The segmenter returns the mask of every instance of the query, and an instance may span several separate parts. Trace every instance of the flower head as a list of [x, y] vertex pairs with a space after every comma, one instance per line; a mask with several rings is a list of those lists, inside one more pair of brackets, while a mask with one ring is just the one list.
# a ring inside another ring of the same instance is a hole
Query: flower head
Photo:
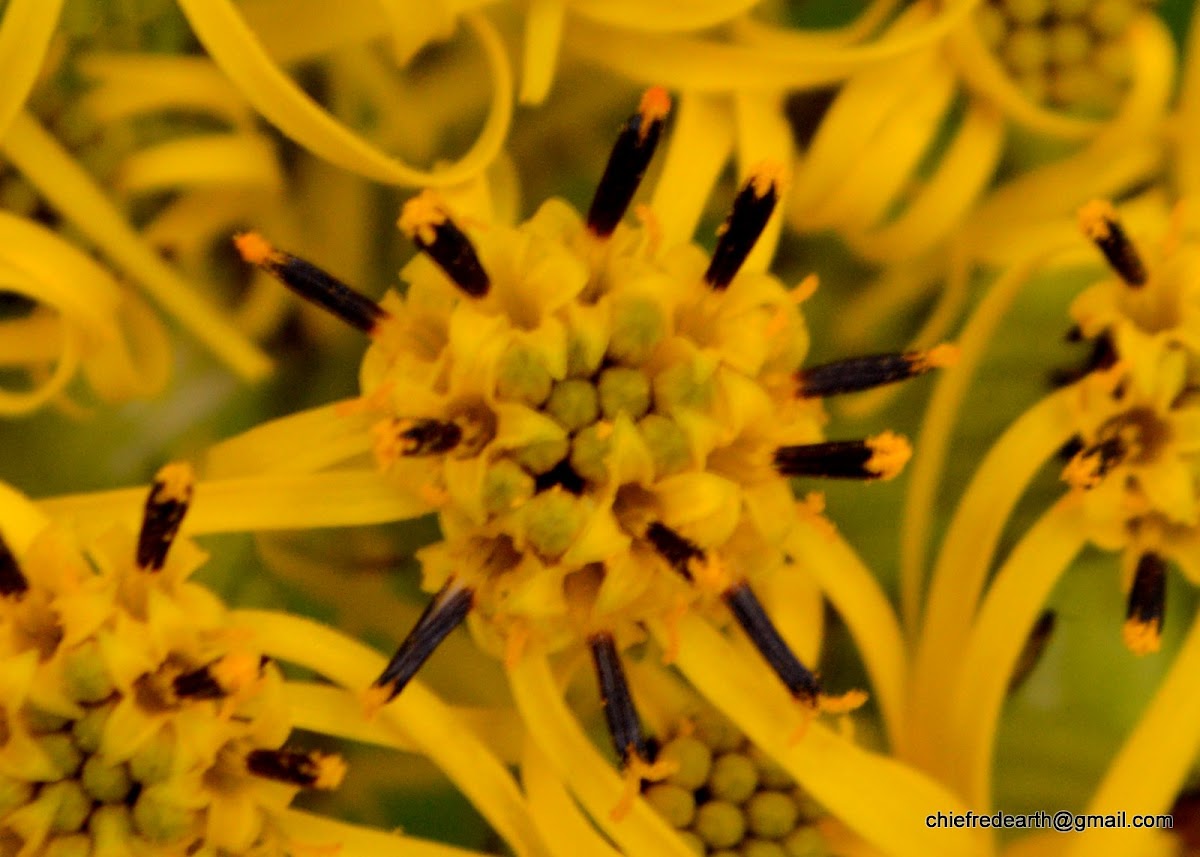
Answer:
[[777, 278], [742, 269], [780, 195], [782, 174], [764, 165], [741, 187], [710, 257], [694, 245], [658, 247], [652, 211], [635, 227], [622, 222], [659, 137], [668, 102], [665, 92], [651, 88], [620, 133], [586, 217], [559, 200], [550, 200], [527, 222], [514, 228], [459, 219], [444, 200], [428, 191], [406, 204], [399, 225], [422, 252], [402, 272], [409, 290], [360, 312], [360, 298], [344, 298], [343, 287], [251, 237], [237, 239], [245, 255], [352, 323], [362, 317], [372, 341], [361, 369], [364, 407], [382, 415], [373, 432], [376, 460], [403, 490], [419, 492], [439, 514], [444, 540], [419, 552], [426, 588], [438, 594], [369, 693], [374, 705], [398, 695], [440, 640], [466, 618], [483, 646], [513, 663], [528, 646], [546, 652], [582, 643], [591, 651], [617, 756], [642, 775], [649, 758], [621, 667], [620, 650], [643, 636], [646, 623], [673, 623], [682, 610], [696, 610], [739, 625], [795, 698], [810, 707], [857, 705], [862, 695], [827, 701], [815, 674], [791, 652], [754, 593], [753, 582], [789, 563], [780, 544], [795, 510], [789, 477], [891, 478], [911, 454], [906, 440], [888, 432], [863, 440], [825, 441], [821, 397], [901, 380], [949, 362], [953, 350], [867, 357], [801, 370], [809, 339], [795, 296]]
[[230, 625], [224, 607], [211, 593], [187, 579], [205, 557], [191, 542], [174, 538], [191, 496], [191, 468], [176, 464], [162, 468], [148, 498], [140, 535], [114, 528], [81, 551], [69, 531], [55, 525], [22, 536], [22, 550], [0, 550], [3, 601], [0, 605], [0, 682], [5, 688], [0, 706], [0, 776], [5, 797], [0, 813], [0, 835], [16, 854], [50, 853], [71, 847], [99, 855], [156, 855], [206, 847], [232, 854], [285, 853], [288, 840], [278, 818], [299, 788], [336, 788], [345, 770], [338, 757], [281, 748], [291, 728], [278, 670], [250, 646], [248, 636]]

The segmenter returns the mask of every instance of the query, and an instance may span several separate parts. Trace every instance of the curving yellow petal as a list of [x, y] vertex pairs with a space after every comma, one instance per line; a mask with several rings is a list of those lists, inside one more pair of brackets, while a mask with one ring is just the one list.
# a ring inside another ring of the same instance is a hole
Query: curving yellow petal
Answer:
[[480, 853], [409, 836], [400, 833], [377, 830], [336, 820], [289, 807], [282, 815], [281, 827], [292, 841], [291, 853], [323, 853], [327, 850], [342, 857], [375, 857], [382, 854], [402, 854], [406, 857], [486, 857]]
[[526, 737], [521, 764], [522, 783], [530, 801], [530, 810], [548, 842], [569, 843], [572, 853], [585, 857], [620, 857], [620, 853], [606, 842], [582, 813], [545, 755], [531, 738]]

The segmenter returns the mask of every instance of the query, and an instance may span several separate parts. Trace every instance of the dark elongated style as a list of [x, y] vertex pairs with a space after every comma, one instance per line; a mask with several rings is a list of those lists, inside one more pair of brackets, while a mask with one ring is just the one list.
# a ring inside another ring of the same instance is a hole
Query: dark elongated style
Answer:
[[310, 262], [274, 247], [257, 233], [249, 232], [235, 236], [234, 243], [243, 259], [265, 271], [302, 298], [324, 309], [353, 327], [368, 334], [372, 333], [381, 320], [387, 317], [387, 312], [372, 299], [358, 292], [337, 278]]
[[693, 579], [690, 564], [693, 560], [703, 560], [704, 552], [695, 544], [660, 522], [655, 521], [648, 526], [645, 535], [657, 552], [678, 572], [688, 580]]
[[191, 502], [194, 489], [194, 475], [190, 466], [182, 463], [164, 465], [157, 474], [146, 502], [136, 550], [137, 567], [147, 571], [159, 571], [164, 565], [167, 555]]
[[722, 290], [726, 288], [741, 268], [763, 231], [778, 201], [777, 171], [764, 168], [749, 178], [736, 196], [730, 213], [718, 233], [718, 240], [705, 275], [705, 281], [713, 289]]
[[886, 353], [850, 358], [799, 370], [796, 374], [796, 395], [802, 398], [815, 398], [863, 391], [909, 379], [946, 365], [957, 351], [951, 346], [940, 346], [929, 351], [913, 351], [901, 353]]
[[446, 636], [464, 620], [472, 607], [474, 599], [474, 591], [457, 583], [452, 578], [432, 600], [372, 686], [387, 689], [386, 702], [399, 694]]
[[6, 541], [0, 536], [0, 597], [19, 596], [24, 594], [29, 588], [28, 582]]
[[820, 694], [820, 686], [815, 674], [802, 664], [781, 636], [748, 584], [743, 581], [733, 585], [723, 594], [723, 598], [739, 624], [763, 657], [794, 697], [810, 705], [816, 705]]
[[623, 765], [628, 765], [634, 756], [643, 760], [647, 759], [647, 752], [636, 710], [633, 703], [615, 642], [611, 634], [602, 632], [593, 635], [588, 640], [598, 681], [605, 719], [617, 754]]
[[659, 87], [653, 87], [644, 92], [638, 111], [626, 121], [619, 133], [589, 208], [586, 219], [587, 226], [594, 235], [603, 238], [612, 234], [624, 215], [639, 185], [656, 149], [670, 104], [670, 99], [665, 90]]
[[1137, 288], [1145, 284], [1147, 277], [1145, 265], [1136, 247], [1123, 228], [1115, 210], [1110, 203], [1098, 200], [1087, 204], [1079, 211], [1080, 223], [1086, 236], [1093, 241], [1103, 254], [1113, 271], [1130, 287]]
[[417, 247], [434, 261], [457, 287], [472, 298], [482, 298], [490, 291], [491, 281], [470, 239], [455, 222], [445, 204], [434, 191], [426, 190], [405, 204], [398, 225]]

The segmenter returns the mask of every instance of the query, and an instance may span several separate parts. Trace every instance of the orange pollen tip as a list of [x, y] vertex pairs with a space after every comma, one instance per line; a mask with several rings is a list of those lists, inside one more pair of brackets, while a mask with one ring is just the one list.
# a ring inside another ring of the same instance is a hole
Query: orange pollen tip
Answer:
[[375, 717], [381, 708], [390, 701], [392, 695], [390, 687], [385, 685], [372, 685], [362, 692], [360, 700], [364, 716], [369, 720]]
[[837, 695], [831, 695], [821, 694], [818, 700], [818, 708], [822, 713], [833, 714], [846, 714], [859, 708], [868, 700], [868, 694], [864, 691], [856, 689]]
[[229, 694], [235, 694], [240, 690], [250, 687], [261, 677], [260, 658], [247, 652], [235, 652], [225, 656], [212, 665], [210, 672], [214, 680]]
[[637, 110], [644, 120], [643, 129], [647, 128], [650, 123], [663, 120], [669, 114], [672, 104], [670, 96], [664, 87], [655, 85], [649, 88], [643, 93]]
[[906, 438], [890, 431], [885, 431], [878, 435], [868, 438], [866, 442], [872, 453], [866, 464], [866, 469], [875, 474], [882, 480], [892, 479], [899, 474], [912, 455], [912, 447]]
[[947, 368], [957, 364], [961, 356], [961, 350], [957, 345], [950, 343], [942, 343], [920, 354], [914, 362], [914, 368], [920, 371], [939, 368]]
[[1111, 203], [1106, 200], [1095, 199], [1087, 203], [1078, 210], [1078, 221], [1081, 230], [1086, 237], [1094, 241], [1110, 238], [1112, 225], [1118, 221], [1117, 212]]
[[186, 462], [173, 462], [163, 466], [156, 474], [154, 481], [156, 488], [156, 501], [160, 503], [169, 502], [186, 503], [190, 501], [195, 483], [195, 474], [191, 465]]
[[281, 254], [259, 233], [252, 231], [235, 234], [233, 242], [239, 254], [245, 262], [258, 266], [262, 266], [279, 260]]
[[652, 764], [641, 758], [631, 744], [627, 749], [628, 759], [623, 774], [623, 789], [620, 797], [610, 813], [611, 820], [618, 822], [625, 818], [632, 808], [634, 799], [639, 794], [642, 781], [658, 782], [678, 771], [678, 762], [664, 759]]
[[1134, 618], [1128, 620], [1123, 624], [1122, 635], [1125, 646], [1135, 655], [1142, 656], [1158, 652], [1161, 646], [1161, 629], [1159, 620], [1143, 620]]
[[1082, 490], [1089, 490], [1096, 487], [1101, 482], [1101, 474], [1102, 458], [1099, 452], [1094, 449], [1076, 454], [1064, 468], [1060, 478], [1072, 488]]
[[819, 278], [816, 273], [812, 273], [799, 282], [793, 290], [789, 293], [792, 301], [798, 304], [802, 303], [812, 297], [818, 289], [819, 285]]
[[418, 238], [426, 244], [432, 244], [436, 239], [436, 228], [449, 219], [448, 211], [440, 196], [431, 190], [425, 189], [417, 196], [407, 201], [404, 205], [397, 223], [399, 229], [410, 238]]
[[321, 790], [332, 790], [338, 788], [343, 781], [347, 772], [347, 764], [341, 756], [334, 754], [327, 754], [313, 753], [310, 757], [317, 769], [316, 776], [312, 787]]
[[781, 163], [771, 160], [767, 160], [756, 165], [750, 172], [748, 182], [751, 186], [756, 197], [761, 199], [774, 190], [778, 195], [783, 187], [784, 169]]

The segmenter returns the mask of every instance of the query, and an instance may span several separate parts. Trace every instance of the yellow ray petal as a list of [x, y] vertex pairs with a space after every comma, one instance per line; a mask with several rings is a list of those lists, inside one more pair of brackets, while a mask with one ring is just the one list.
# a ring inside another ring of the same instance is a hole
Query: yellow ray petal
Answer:
[[874, 577], [849, 545], [824, 520], [802, 513], [784, 544], [784, 550], [803, 564], [803, 573], [812, 575], [850, 630], [872, 681], [873, 692], [881, 710], [888, 736], [894, 747], [898, 746], [905, 731], [904, 690], [906, 683], [905, 644], [896, 616]]
[[480, 853], [413, 837], [398, 833], [372, 829], [324, 817], [316, 814], [289, 808], [284, 813], [280, 826], [294, 843], [289, 853], [325, 853], [327, 848], [340, 857], [377, 857], [384, 854], [402, 854], [406, 857], [486, 857]]
[[[1125, 811], [1129, 813], [1156, 814], [1168, 812], [1183, 784], [1200, 745], [1200, 686], [1195, 679], [1200, 670], [1200, 621], [1194, 621], [1168, 672], [1134, 729], [1114, 759], [1088, 804], [1085, 813], [1110, 814]], [[1102, 853], [1109, 857], [1136, 857], [1148, 853], [1147, 844], [1155, 832], [1144, 830], [1108, 830], [1092, 829], [1083, 833], [1066, 853], [1071, 857]]]
[[[889, 758], [866, 752], [819, 723], [810, 723], [803, 737], [793, 743], [788, 740], [802, 716], [797, 705], [760, 665], [738, 657], [722, 636], [698, 617], [688, 615], [679, 624], [681, 643], [678, 665], [693, 685], [757, 744], [780, 764], [837, 819], [890, 857], [956, 857], [980, 857], [991, 853], [986, 833], [976, 830], [934, 830], [926, 828], [925, 819], [930, 812], [963, 812], [966, 808], [954, 795], [917, 771]], [[663, 628], [654, 628], [655, 635], [665, 640]]]
[[973, 806], [985, 809], [991, 806], [991, 773], [996, 730], [1011, 674], [1040, 611], [1054, 585], [1085, 543], [1082, 511], [1078, 496], [1067, 495], [1041, 516], [1016, 545], [995, 576], [965, 646], [956, 646], [957, 666], [945, 665], [957, 677], [949, 713], [949, 736], [944, 728], [945, 708], [939, 713], [943, 726], [934, 721], [925, 725], [939, 734], [939, 752], [930, 761], [961, 785]]
[[[379, 715], [406, 732], [420, 751], [443, 770], [518, 855], [549, 855], [529, 816], [522, 796], [501, 761], [455, 716], [454, 712], [418, 679], [411, 681], [396, 700], [380, 709]], [[261, 650], [272, 657], [310, 668], [348, 689], [363, 690], [381, 673], [386, 660], [373, 650], [326, 627], [306, 619], [267, 611], [240, 610], [232, 613], [230, 620], [254, 633]]]
[[253, 124], [252, 113], [236, 89], [211, 61], [204, 57], [149, 54], [122, 54], [90, 53], [78, 57], [79, 71], [94, 82], [94, 86], [79, 98], [81, 109], [102, 123], [119, 121], [138, 115], [166, 109], [190, 108], [223, 118], [232, 125], [250, 128]]
[[409, 186], [454, 184], [484, 169], [496, 155], [507, 133], [512, 111], [512, 78], [504, 48], [491, 24], [475, 13], [462, 16], [481, 43], [492, 75], [493, 96], [491, 110], [477, 141], [467, 153], [452, 166], [422, 172], [387, 155], [338, 122], [300, 89], [272, 60], [232, 3], [227, 0], [181, 0], [180, 6], [201, 42], [219, 65], [236, 82], [249, 101], [276, 126], [309, 150], [333, 163], [377, 181]]
[[180, 185], [192, 186], [233, 185], [255, 187], [274, 192], [282, 189], [283, 179], [273, 143], [263, 135], [251, 133], [192, 134], [134, 152], [122, 162], [117, 182], [121, 190], [131, 193], [144, 193], [175, 188]]
[[[181, 530], [194, 535], [225, 532], [353, 526], [403, 520], [427, 514], [431, 509], [423, 499], [401, 493], [391, 481], [372, 468], [304, 474], [272, 475], [236, 479], [208, 480], [197, 483], [194, 500]], [[139, 487], [47, 498], [38, 503], [44, 512], [55, 518], [70, 519], [82, 532], [94, 534], [118, 521], [136, 531], [140, 524], [147, 488]]]
[[688, 847], [647, 803], [640, 799], [633, 800], [630, 811], [618, 822], [612, 816], [625, 791], [625, 783], [622, 777], [601, 755], [589, 739], [563, 701], [562, 694], [544, 657], [530, 653], [508, 671], [515, 701], [537, 746], [553, 766], [556, 773], [567, 785], [587, 810], [595, 824], [603, 830], [628, 854], [661, 855], [675, 857], [687, 857], [692, 853]]
[[270, 369], [270, 361], [261, 351], [233, 328], [229, 321], [203, 299], [139, 237], [91, 178], [44, 128], [24, 111], [14, 119], [1, 146], [14, 163], [47, 200], [145, 288], [154, 300], [175, 317], [179, 324], [190, 331], [234, 371], [251, 380], [263, 377]]
[[557, 843], [570, 843], [571, 853], [586, 857], [619, 857], [619, 853], [606, 842], [583, 814], [544, 754], [531, 739], [527, 737], [521, 763], [522, 783], [529, 798], [531, 811], [546, 840]]
[[522, 79], [519, 99], [522, 104], [537, 105], [544, 100], [553, 81], [557, 65], [565, 13], [565, 0], [532, 0], [526, 15], [524, 38]]
[[0, 93], [0, 137], [4, 136], [26, 101], [42, 68], [63, 4], [63, 0], [13, 0], [6, 5], [0, 29], [0, 79], [6, 82]]

